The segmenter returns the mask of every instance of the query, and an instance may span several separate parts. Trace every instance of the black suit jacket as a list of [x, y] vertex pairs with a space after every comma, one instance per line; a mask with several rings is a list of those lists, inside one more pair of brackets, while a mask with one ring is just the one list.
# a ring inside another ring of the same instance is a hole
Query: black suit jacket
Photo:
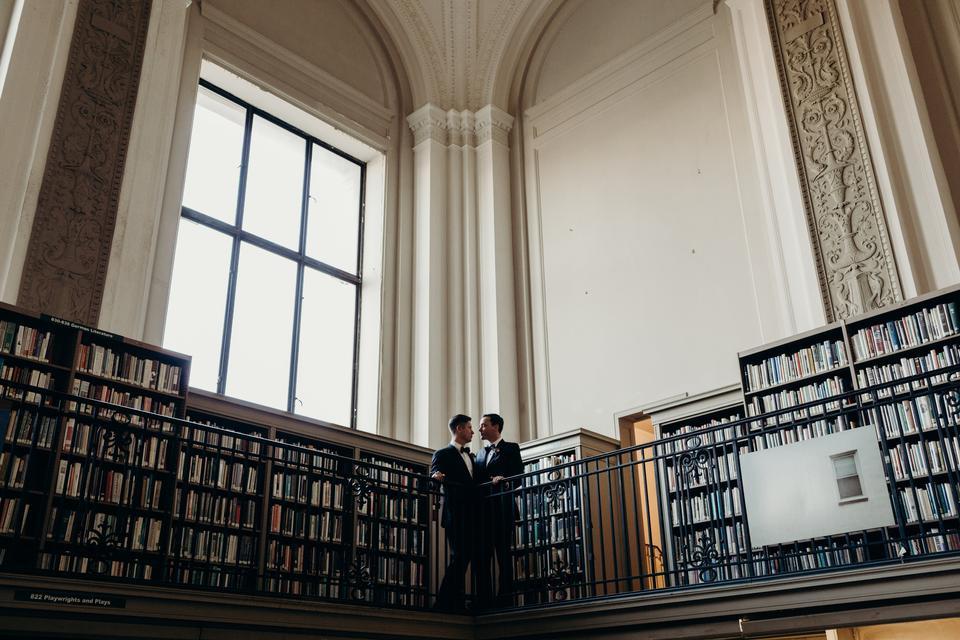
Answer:
[[476, 505], [475, 494], [475, 479], [477, 468], [475, 456], [471, 453], [470, 457], [474, 465], [474, 476], [471, 476], [457, 448], [451, 444], [436, 451], [433, 456], [431, 464], [431, 473], [442, 472], [445, 476], [442, 486], [443, 490], [441, 521], [442, 526], [446, 528], [454, 525], [459, 526], [469, 526], [468, 520], [473, 519], [473, 512]]
[[[502, 476], [506, 478], [522, 474], [524, 469], [520, 449], [518, 444], [501, 440], [495, 449], [489, 450], [485, 448], [481, 450], [477, 457], [477, 469], [476, 476], [478, 484], [488, 483], [494, 476]], [[500, 511], [504, 515], [512, 513], [514, 518], [519, 515], [513, 493], [508, 493], [515, 483], [505, 482], [495, 486], [488, 486], [484, 492], [485, 496], [503, 494], [501, 498], [494, 498], [490, 505]]]

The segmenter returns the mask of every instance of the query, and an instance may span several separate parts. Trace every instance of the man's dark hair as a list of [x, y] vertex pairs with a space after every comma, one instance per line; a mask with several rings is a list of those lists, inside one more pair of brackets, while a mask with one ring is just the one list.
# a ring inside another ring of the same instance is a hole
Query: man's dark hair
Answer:
[[503, 418], [499, 414], [493, 413], [484, 414], [481, 419], [489, 417], [491, 421], [498, 428], [498, 433], [502, 433], [504, 422]]
[[458, 427], [471, 421], [471, 417], [463, 414], [457, 414], [451, 418], [449, 422], [449, 428], [451, 433], [455, 433]]

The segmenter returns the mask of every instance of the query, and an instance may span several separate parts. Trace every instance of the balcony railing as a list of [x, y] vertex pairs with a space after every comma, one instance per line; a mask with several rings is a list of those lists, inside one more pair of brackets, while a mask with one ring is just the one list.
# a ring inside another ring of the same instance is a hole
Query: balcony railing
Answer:
[[[450, 558], [448, 536], [467, 536], [472, 555], [463, 605], [474, 611], [540, 606], [650, 592], [701, 588], [728, 582], [772, 580], [803, 572], [838, 571], [960, 552], [960, 377], [956, 366], [611, 453], [541, 469], [497, 484], [471, 488], [465, 498], [476, 515], [466, 531], [443, 530], [438, 517], [444, 487], [404, 466], [266, 439], [92, 400], [5, 382], [0, 478], [0, 571], [248, 594], [416, 609], [432, 608]], [[859, 428], [874, 430], [892, 521], [887, 524], [770, 544], [752, 541], [747, 500], [743, 470], [746, 454]]]

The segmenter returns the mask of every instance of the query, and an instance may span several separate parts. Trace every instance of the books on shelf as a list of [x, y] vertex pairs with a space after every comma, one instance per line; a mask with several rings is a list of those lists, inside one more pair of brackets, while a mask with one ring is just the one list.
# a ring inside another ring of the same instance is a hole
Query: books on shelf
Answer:
[[955, 301], [933, 302], [916, 310], [862, 328], [851, 335], [851, 341], [856, 362], [914, 347], [955, 335], [960, 331], [960, 317]]
[[847, 365], [847, 356], [843, 340], [825, 340], [819, 343], [765, 358], [758, 363], [747, 363], [744, 367], [745, 391], [752, 392], [802, 379], [812, 375], [828, 372]]
[[180, 385], [182, 370], [180, 366], [149, 358], [141, 357], [126, 351], [116, 351], [112, 348], [94, 344], [80, 344], [78, 351], [77, 364], [78, 371], [116, 380], [130, 384], [175, 395], [180, 394]]
[[0, 353], [8, 354], [50, 363], [49, 357], [52, 352], [51, 344], [53, 339], [51, 332], [24, 325], [12, 320], [0, 320]]
[[946, 518], [954, 518], [958, 517], [957, 503], [954, 496], [955, 487], [951, 487], [948, 482], [938, 482], [923, 486], [899, 488], [898, 494], [903, 513], [908, 523], [933, 522]]

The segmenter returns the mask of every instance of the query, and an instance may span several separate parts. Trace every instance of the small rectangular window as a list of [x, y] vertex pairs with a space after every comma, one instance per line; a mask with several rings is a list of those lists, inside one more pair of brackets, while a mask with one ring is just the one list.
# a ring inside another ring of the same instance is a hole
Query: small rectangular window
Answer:
[[850, 501], [864, 498], [862, 487], [858, 471], [858, 467], [856, 457], [856, 450], [833, 456], [832, 458], [839, 495], [841, 502]]

